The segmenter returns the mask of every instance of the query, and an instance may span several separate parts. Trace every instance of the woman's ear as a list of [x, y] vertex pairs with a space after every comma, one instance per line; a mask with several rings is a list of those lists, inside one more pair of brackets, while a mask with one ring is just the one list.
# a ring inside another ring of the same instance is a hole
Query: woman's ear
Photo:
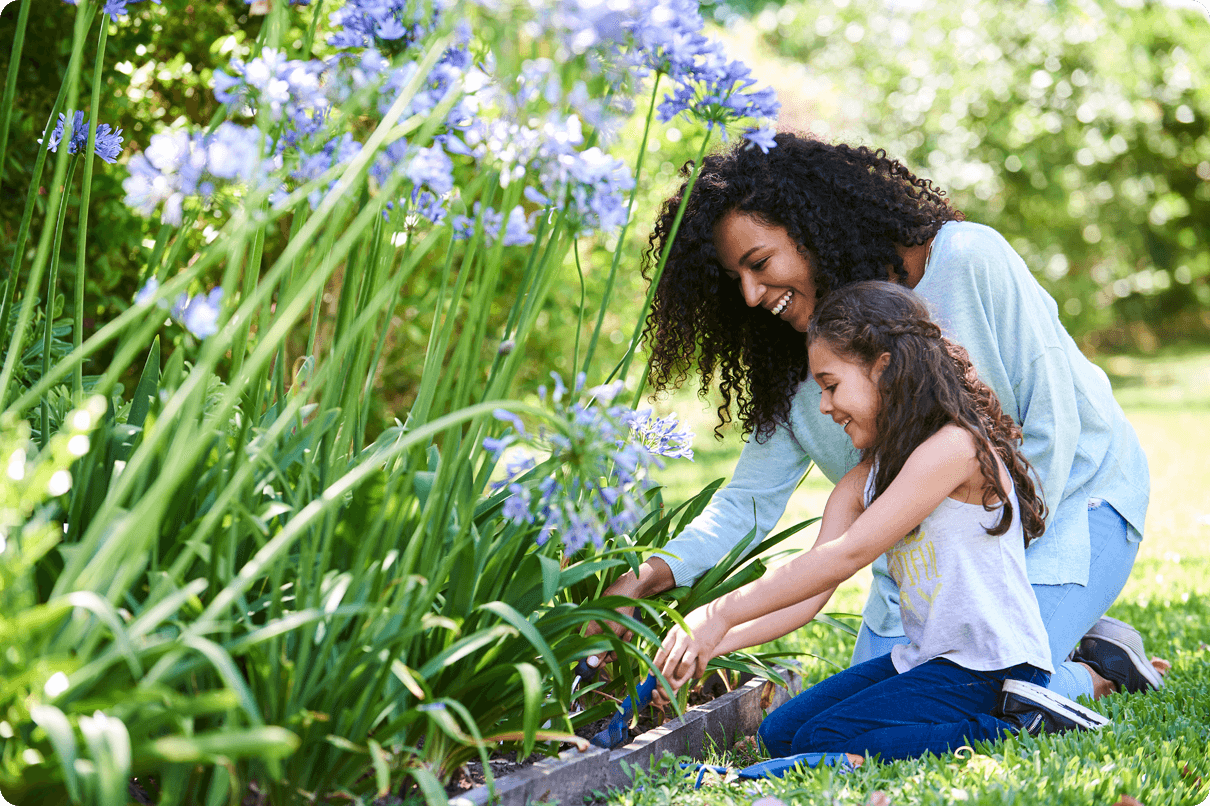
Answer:
[[871, 366], [869, 376], [871, 381], [876, 384], [879, 380], [882, 373], [889, 364], [891, 357], [890, 352], [884, 352], [876, 358]]

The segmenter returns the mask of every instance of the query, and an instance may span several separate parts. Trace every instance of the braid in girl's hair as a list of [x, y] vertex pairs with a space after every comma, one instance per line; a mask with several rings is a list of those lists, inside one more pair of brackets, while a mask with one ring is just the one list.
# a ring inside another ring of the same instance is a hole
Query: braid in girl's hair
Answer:
[[1001, 536], [1011, 525], [1013, 508], [1001, 480], [993, 452], [1003, 461], [1015, 484], [1026, 546], [1044, 531], [1045, 505], [1034, 484], [1029, 464], [1020, 451], [1021, 429], [1002, 409], [994, 391], [980, 380], [964, 348], [943, 338], [922, 300], [903, 286], [883, 281], [865, 281], [837, 288], [818, 304], [807, 332], [808, 340], [822, 339], [832, 351], [870, 366], [885, 352], [891, 357], [878, 382], [881, 399], [874, 442], [862, 451], [862, 460], [876, 460], [874, 498], [885, 491], [915, 448], [950, 422], [972, 433], [985, 485], [982, 505], [990, 512], [1000, 500], [1005, 503], [1000, 520], [988, 533]]

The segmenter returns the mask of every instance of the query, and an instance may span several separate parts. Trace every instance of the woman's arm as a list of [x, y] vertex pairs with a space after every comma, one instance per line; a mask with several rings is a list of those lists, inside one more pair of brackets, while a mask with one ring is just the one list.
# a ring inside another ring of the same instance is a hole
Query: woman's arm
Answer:
[[[787, 425], [782, 425], [764, 443], [753, 439], [744, 448], [730, 481], [714, 495], [704, 511], [663, 548], [672, 556], [654, 556], [642, 563], [637, 574], [628, 570], [604, 591], [604, 595], [619, 595], [637, 599], [653, 596], [679, 584], [687, 585], [716, 564], [756, 525], [757, 534], [750, 546], [754, 549], [782, 515], [787, 501], [811, 464], [811, 459], [798, 444]], [[602, 625], [595, 622], [586, 627], [585, 635], [601, 633]], [[611, 621], [607, 626], [628, 640], [629, 636]]]
[[[906, 535], [956, 489], [980, 473], [972, 436], [956, 426], [947, 426], [917, 447], [886, 491], [854, 521], [851, 527], [831, 541], [817, 543], [810, 551], [768, 572], [761, 578], [699, 609], [686, 618], [689, 634], [675, 629], [665, 638], [655, 662], [676, 689], [702, 671], [727, 633], [734, 627], [810, 599], [831, 590]], [[861, 465], [849, 474], [861, 474]], [[846, 483], [856, 483], [846, 475]]]

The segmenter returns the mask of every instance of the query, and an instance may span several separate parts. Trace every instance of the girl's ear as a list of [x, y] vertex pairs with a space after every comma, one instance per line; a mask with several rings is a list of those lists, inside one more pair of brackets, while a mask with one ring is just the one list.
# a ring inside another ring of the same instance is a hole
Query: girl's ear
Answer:
[[891, 357], [890, 352], [884, 352], [875, 359], [871, 366], [869, 376], [871, 381], [875, 384], [877, 384], [882, 373], [889, 364]]

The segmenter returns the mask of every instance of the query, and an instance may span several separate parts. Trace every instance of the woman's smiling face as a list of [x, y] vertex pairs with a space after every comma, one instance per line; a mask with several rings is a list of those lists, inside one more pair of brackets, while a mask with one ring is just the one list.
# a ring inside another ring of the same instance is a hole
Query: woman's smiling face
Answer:
[[809, 258], [799, 251], [798, 246], [784, 227], [766, 224], [749, 214], [739, 211], [732, 211], [721, 218], [714, 227], [714, 242], [721, 266], [726, 275], [737, 281], [746, 304], [752, 307], [762, 307], [784, 320], [800, 332], [805, 332], [816, 302], [816, 292], [813, 267]]

